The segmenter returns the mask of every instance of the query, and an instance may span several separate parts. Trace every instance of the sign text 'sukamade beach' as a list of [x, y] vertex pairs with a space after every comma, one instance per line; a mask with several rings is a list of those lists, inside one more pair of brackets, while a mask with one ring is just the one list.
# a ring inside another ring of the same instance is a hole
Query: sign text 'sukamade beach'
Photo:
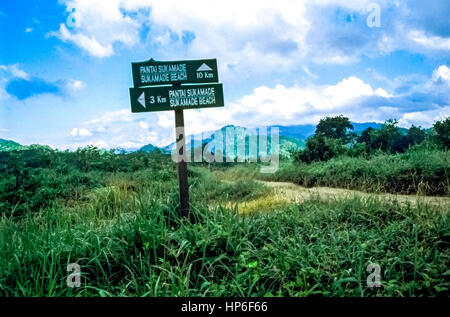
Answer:
[[183, 109], [191, 109], [213, 107], [224, 107], [223, 86], [218, 82], [217, 59], [175, 61], [156, 61], [152, 59], [148, 61], [132, 63], [132, 70], [134, 87], [129, 89], [130, 94], [131, 110], [134, 113], [175, 110], [176, 141], [178, 158], [178, 169], [180, 204], [180, 214], [185, 217], [189, 216], [189, 197], [185, 143], [184, 120]]

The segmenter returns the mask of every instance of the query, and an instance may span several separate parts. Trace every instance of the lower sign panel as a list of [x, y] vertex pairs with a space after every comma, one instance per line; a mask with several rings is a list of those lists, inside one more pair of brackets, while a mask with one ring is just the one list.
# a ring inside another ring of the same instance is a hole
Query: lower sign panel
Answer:
[[132, 112], [144, 112], [163, 111], [181, 109], [189, 109], [215, 107], [224, 107], [223, 88], [222, 84], [204, 84], [202, 85], [176, 86], [166, 86], [142, 88], [130, 88], [130, 94], [131, 108]]

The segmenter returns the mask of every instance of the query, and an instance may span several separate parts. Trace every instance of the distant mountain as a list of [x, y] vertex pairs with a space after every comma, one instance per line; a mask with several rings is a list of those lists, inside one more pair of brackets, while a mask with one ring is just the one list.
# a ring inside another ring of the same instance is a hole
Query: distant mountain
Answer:
[[17, 150], [27, 150], [40, 149], [44, 149], [49, 151], [53, 151], [53, 150], [50, 146], [46, 145], [35, 144], [27, 145], [22, 145], [14, 141], [10, 140], [8, 140], [0, 139], [0, 152], [12, 151]]
[[381, 129], [382, 124], [380, 123], [373, 122], [359, 123], [351, 122], [354, 128], [354, 133], [355, 131], [358, 135], [359, 134], [366, 129], [370, 127], [376, 129]]
[[[231, 140], [227, 138], [226, 129], [235, 129], [239, 135], [245, 136], [245, 155], [247, 159], [251, 156], [249, 149], [249, 135], [253, 135], [252, 130], [244, 127], [229, 125], [214, 131], [209, 131], [194, 135], [190, 135], [186, 137], [186, 142], [187, 154], [192, 156], [196, 149], [200, 147], [204, 148], [206, 144], [210, 143], [213, 139], [213, 135], [220, 131], [223, 136], [223, 148], [221, 149], [224, 157], [230, 156], [231, 157], [235, 157], [237, 150], [237, 142], [234, 138]], [[279, 138], [280, 155], [289, 157], [291, 148], [292, 149], [304, 148], [305, 144], [304, 140], [297, 137], [292, 137], [293, 133], [289, 134], [285, 136], [280, 133]], [[267, 151], [271, 152], [271, 127], [268, 127], [266, 133], [268, 133], [267, 138]], [[175, 150], [176, 146], [175, 141], [163, 148], [166, 152], [170, 153]], [[227, 150], [226, 142], [233, 142], [234, 153], [228, 155]], [[257, 152], [259, 152], [259, 147], [258, 142], [256, 142]], [[212, 149], [212, 152], [215, 153], [216, 149]]]
[[0, 151], [9, 151], [13, 150], [22, 149], [25, 147], [14, 141], [8, 140], [0, 139]]
[[141, 152], [145, 152], [149, 153], [154, 151], [156, 151], [154, 150], [158, 148], [151, 144], [147, 144], [149, 145], [146, 145], [138, 149], [140, 150], [137, 150]]
[[306, 140], [306, 139], [314, 134], [316, 127], [315, 125], [298, 125], [286, 126], [274, 125], [269, 128], [276, 127], [280, 130], [279, 131], [280, 136], [283, 136], [301, 140]]
[[140, 152], [144, 152], [149, 153], [153, 152], [157, 150], [162, 151], [160, 152], [168, 154], [171, 152], [167, 150], [166, 149], [157, 147], [151, 144], [149, 144], [144, 146], [143, 146], [136, 151]]
[[[299, 125], [285, 126], [277, 125], [269, 126], [267, 130], [270, 131], [271, 128], [275, 127], [279, 129], [280, 145], [285, 142], [289, 141], [294, 143], [300, 148], [304, 147], [306, 139], [312, 136], [315, 132], [316, 126], [311, 124], [307, 124], [305, 125]], [[188, 149], [192, 148], [193, 140], [203, 140], [203, 144], [211, 141], [211, 137], [215, 132], [221, 130], [223, 134], [226, 130], [226, 128], [243, 128], [238, 126], [229, 125], [221, 128], [221, 129], [214, 131], [208, 131], [201, 133], [193, 135], [188, 135], [186, 138], [186, 146]], [[360, 134], [364, 130], [370, 127], [377, 129], [381, 128], [382, 124], [374, 122], [359, 123], [353, 122], [352, 123], [354, 127], [354, 132]], [[162, 148], [168, 152], [170, 152], [174, 150], [176, 146], [175, 142], [173, 142], [168, 145]], [[285, 141], [280, 141], [283, 139]]]

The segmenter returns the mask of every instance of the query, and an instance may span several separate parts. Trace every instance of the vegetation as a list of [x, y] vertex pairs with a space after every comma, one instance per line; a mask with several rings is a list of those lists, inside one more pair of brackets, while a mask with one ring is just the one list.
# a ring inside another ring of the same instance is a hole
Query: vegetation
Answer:
[[[255, 179], [291, 181], [305, 186], [327, 186], [358, 189], [370, 192], [415, 193], [433, 195], [449, 195], [450, 184], [448, 175], [449, 159], [446, 138], [448, 119], [435, 125], [431, 132], [414, 126], [405, 132], [397, 128], [395, 121], [387, 121], [380, 130], [368, 129], [358, 136], [352, 133], [345, 117], [323, 119], [315, 135], [307, 140], [305, 150], [294, 153], [295, 160], [283, 159], [277, 174], [259, 175], [258, 164], [189, 164], [189, 177], [192, 219], [180, 219], [178, 212], [178, 189], [176, 167], [169, 156], [157, 150], [130, 153], [100, 150], [94, 147], [62, 152], [43, 146], [17, 147], [0, 153], [0, 296], [306, 296], [316, 294], [327, 296], [445, 296], [449, 291], [449, 208], [419, 201], [414, 204], [384, 200], [374, 195], [327, 199], [312, 195], [305, 200], [274, 200], [274, 189]], [[371, 263], [378, 263], [382, 270], [381, 288], [368, 288], [366, 266]], [[81, 269], [81, 287], [67, 287], [68, 263], [78, 263]], [[252, 208], [239, 209], [244, 203]]]
[[450, 195], [450, 181], [449, 174], [450, 158], [447, 151], [438, 150], [435, 145], [424, 143], [410, 148], [404, 153], [390, 154], [379, 152], [367, 158], [363, 156], [356, 157], [344, 156], [334, 158], [328, 161], [319, 161], [308, 164], [300, 162], [296, 163], [287, 162], [283, 163], [275, 174], [257, 175], [261, 178], [276, 181], [288, 181], [308, 187], [317, 186], [326, 186], [361, 190], [369, 192], [384, 192], [402, 194], [442, 195], [446, 196]]
[[6, 151], [10, 150], [24, 148], [18, 143], [13, 141], [0, 139], [0, 151]]
[[[305, 296], [315, 294], [327, 296], [438, 296], [448, 293], [448, 247], [449, 223], [448, 214], [436, 207], [425, 205], [411, 206], [384, 202], [377, 199], [364, 200], [356, 198], [340, 201], [323, 201], [314, 197], [301, 204], [291, 203], [267, 212], [239, 215], [236, 209], [223, 207], [227, 201], [250, 200], [267, 193], [269, 189], [252, 181], [232, 182], [222, 181], [204, 167], [190, 167], [192, 222], [179, 218], [175, 168], [169, 158], [157, 154], [117, 154], [116, 172], [110, 171], [108, 153], [101, 154], [91, 148], [92, 153], [59, 153], [52, 159], [42, 155], [43, 163], [37, 169], [58, 169], [69, 156], [85, 163], [68, 167], [68, 177], [89, 166], [85, 174], [93, 182], [79, 182], [75, 188], [79, 196], [53, 200], [39, 209], [23, 208], [23, 215], [3, 213], [0, 222], [0, 295], [5, 296]], [[382, 288], [368, 288], [366, 265], [377, 262], [382, 267]], [[72, 289], [66, 285], [68, 263], [79, 263], [82, 272], [81, 287]], [[148, 158], [149, 166], [145, 167], [143, 158]], [[15, 203], [28, 205], [26, 200]], [[133, 158], [135, 166], [128, 167]], [[96, 155], [95, 163], [89, 160]]]
[[446, 119], [441, 122], [442, 121], [437, 121], [434, 126], [435, 135], [434, 136], [437, 143], [441, 145], [447, 149], [450, 147], [450, 117], [447, 117]]
[[341, 116], [335, 117], [328, 117], [321, 120], [317, 126], [314, 136], [307, 140], [305, 149], [295, 154], [295, 161], [310, 163], [314, 161], [327, 161], [337, 156], [344, 155], [357, 156], [373, 154], [379, 151], [392, 154], [399, 153], [403, 153], [410, 147], [421, 143], [426, 140], [431, 143], [438, 145], [441, 149], [447, 149], [450, 141], [450, 117], [443, 122], [437, 121], [433, 128], [433, 135], [420, 128], [412, 125], [404, 134], [401, 128], [397, 127], [397, 120], [392, 119], [388, 120], [382, 125], [381, 129], [375, 129], [370, 127], [363, 131], [360, 136], [351, 131], [353, 127], [348, 118]]
[[293, 153], [294, 163], [289, 162], [282, 165], [278, 172], [273, 175], [267, 175], [265, 179], [289, 181], [309, 187], [314, 186], [329, 186], [363, 190], [371, 192], [384, 192], [408, 194], [416, 193], [430, 195], [450, 195], [449, 169], [450, 163], [447, 146], [449, 118], [442, 122], [436, 122], [432, 131], [425, 131], [419, 127], [413, 126], [404, 133], [398, 128], [396, 120], [387, 120], [380, 129], [367, 128], [358, 136], [351, 132], [352, 126], [347, 118], [340, 116], [338, 117], [322, 119], [317, 127], [315, 135], [307, 140], [305, 149]]

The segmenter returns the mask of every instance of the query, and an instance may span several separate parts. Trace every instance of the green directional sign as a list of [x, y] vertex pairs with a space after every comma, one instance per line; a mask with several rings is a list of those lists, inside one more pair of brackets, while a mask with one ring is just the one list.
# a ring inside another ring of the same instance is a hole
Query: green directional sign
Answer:
[[131, 109], [132, 113], [163, 111], [174, 110], [175, 116], [175, 124], [178, 164], [178, 171], [180, 202], [180, 216], [189, 217], [189, 190], [187, 172], [186, 151], [183, 109], [190, 109], [216, 107], [224, 107], [223, 86], [218, 82], [217, 59], [174, 61], [156, 61], [152, 59], [148, 61], [132, 63], [132, 71], [134, 87], [129, 89], [130, 93]]
[[205, 108], [212, 107], [224, 107], [223, 89], [222, 84], [212, 84], [177, 86], [164, 86], [154, 87], [130, 88], [130, 94], [131, 108], [132, 112], [147, 112], [162, 111], [184, 109]]
[[132, 70], [134, 87], [141, 87], [159, 85], [175, 84], [194, 83], [210, 83], [219, 82], [217, 67], [217, 59], [212, 59], [194, 60], [165, 62], [155, 61], [152, 59], [145, 62], [138, 62], [132, 63]]

